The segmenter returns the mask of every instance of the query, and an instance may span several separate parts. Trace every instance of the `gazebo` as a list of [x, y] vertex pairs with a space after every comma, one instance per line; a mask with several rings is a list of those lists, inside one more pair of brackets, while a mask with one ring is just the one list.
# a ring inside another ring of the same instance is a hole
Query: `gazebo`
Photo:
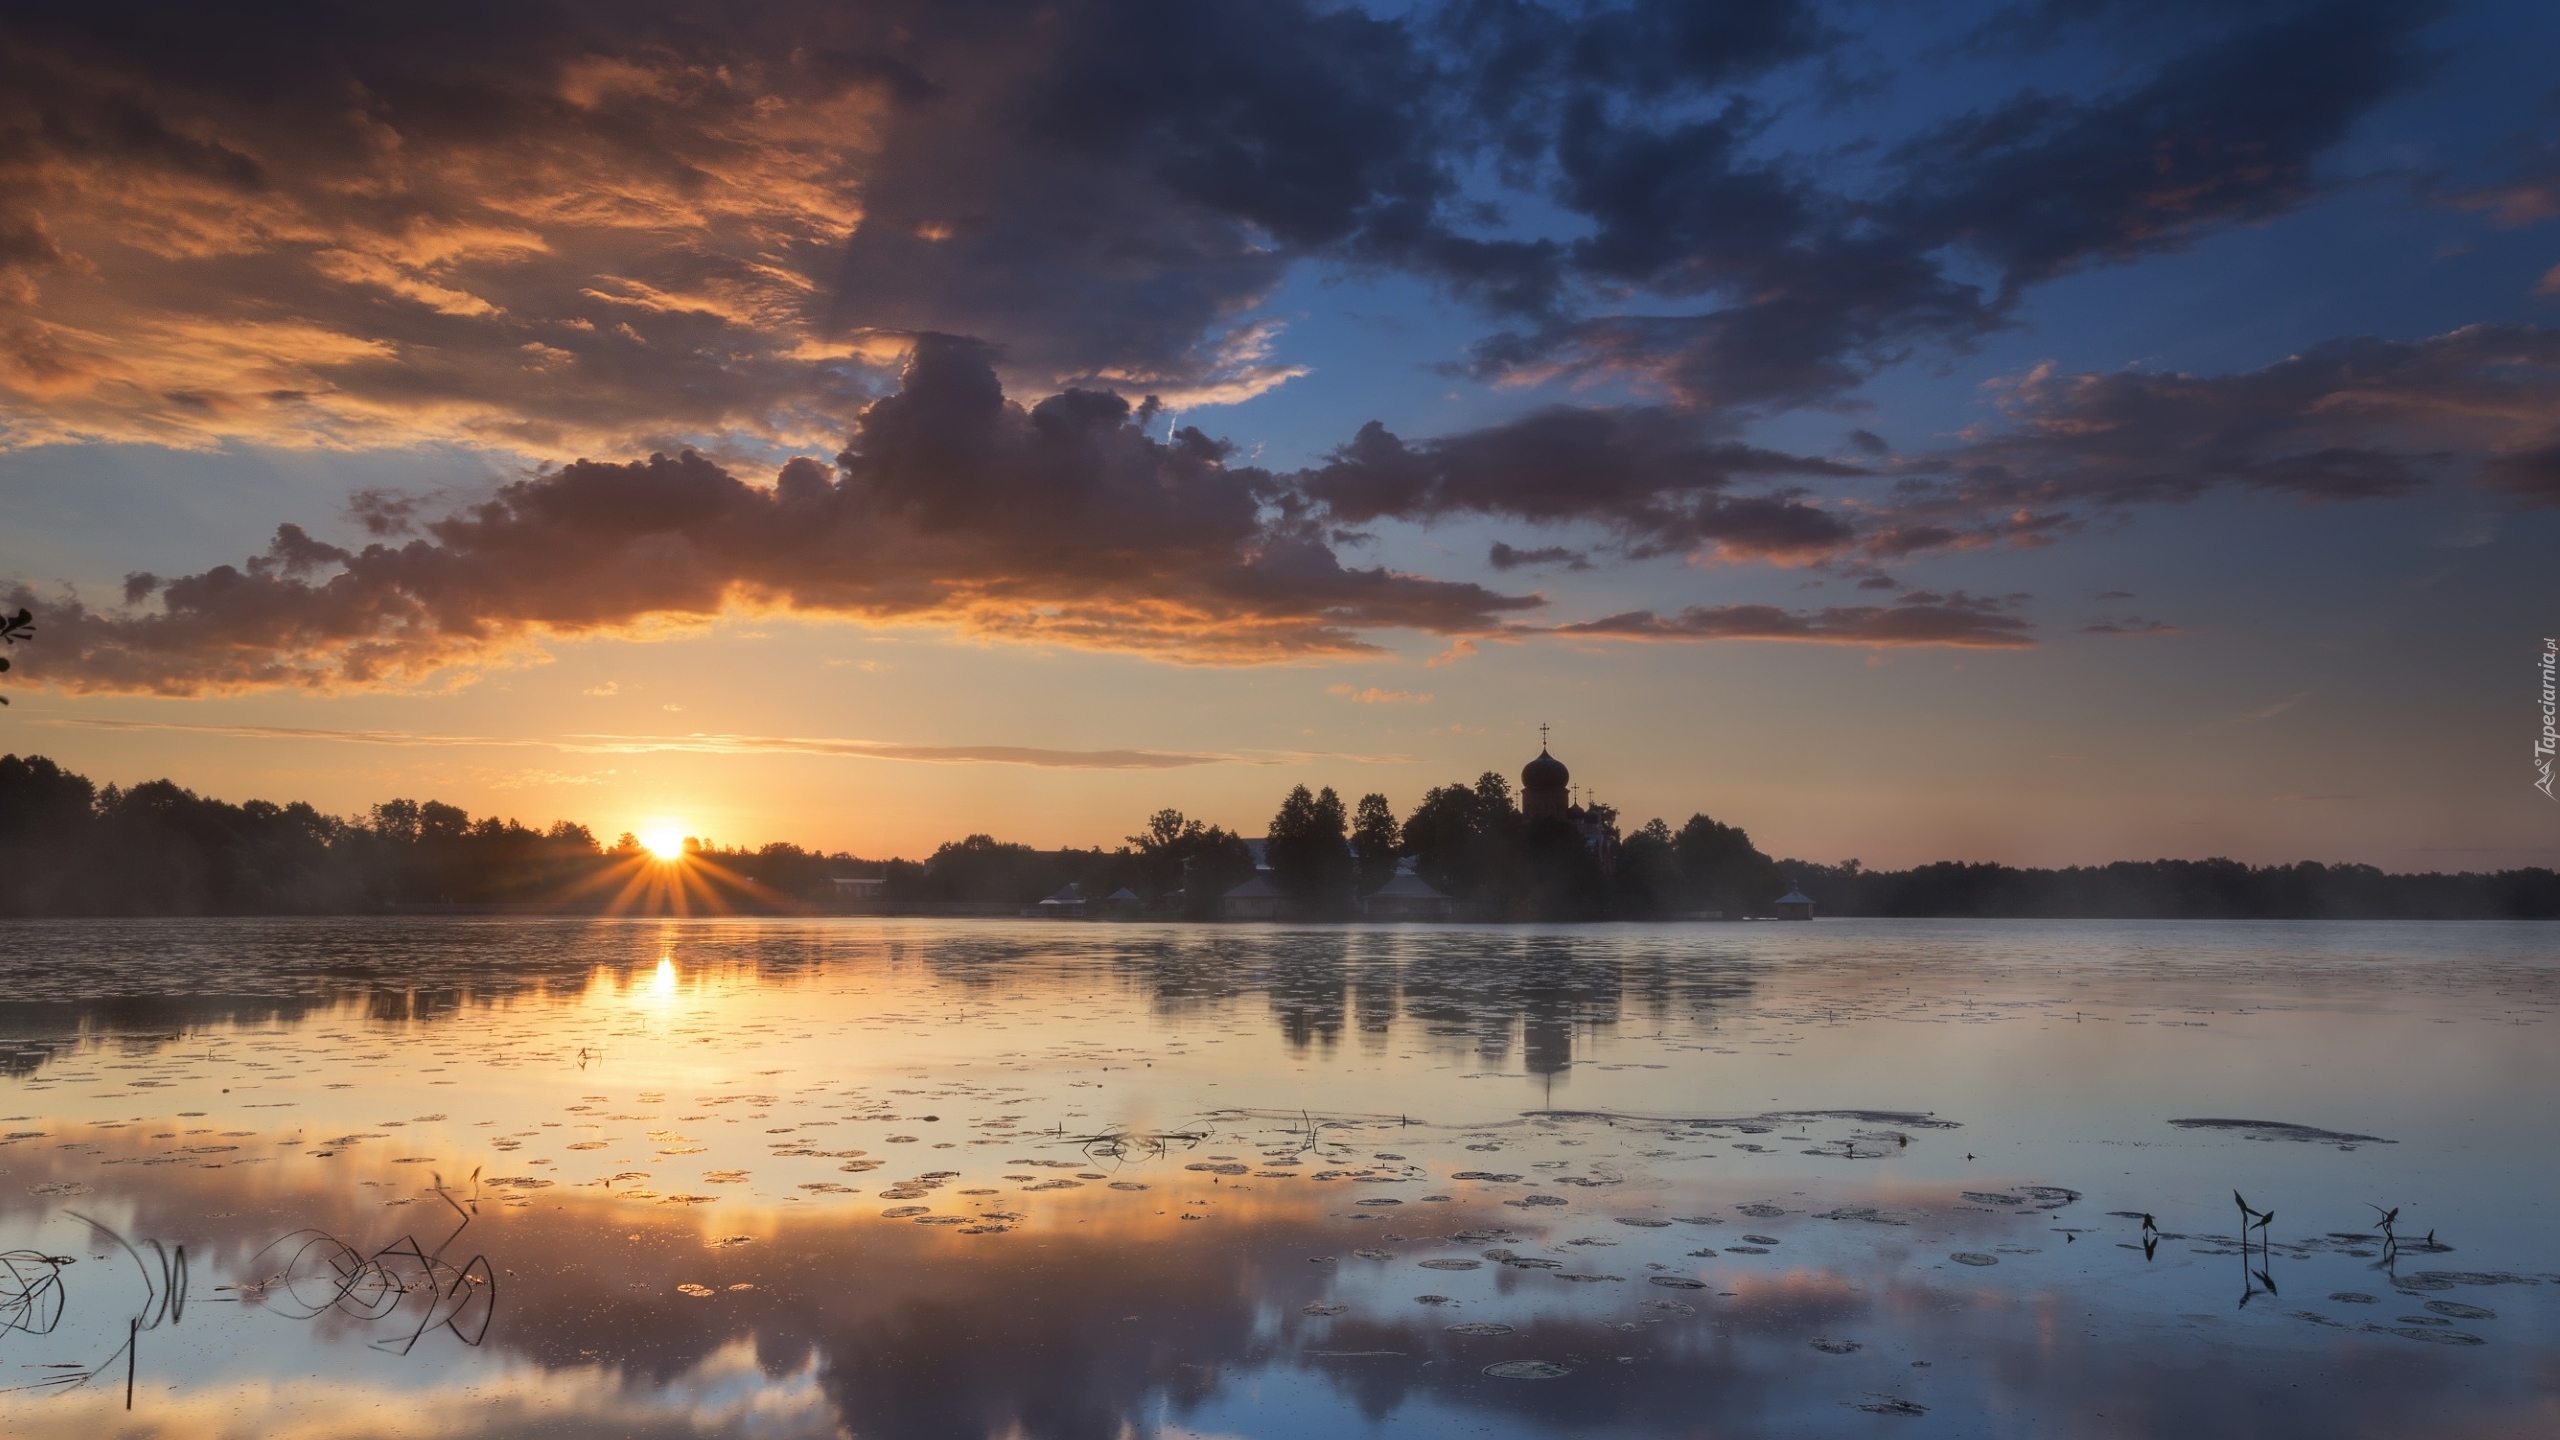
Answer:
[[1809, 921], [1813, 919], [1814, 901], [1797, 889], [1791, 888], [1789, 892], [1776, 901], [1774, 907], [1777, 918], [1784, 920], [1794, 920]]
[[1374, 920], [1447, 920], [1454, 906], [1451, 898], [1424, 881], [1412, 868], [1412, 861], [1399, 863], [1395, 873], [1384, 886], [1363, 899], [1362, 908], [1367, 918]]

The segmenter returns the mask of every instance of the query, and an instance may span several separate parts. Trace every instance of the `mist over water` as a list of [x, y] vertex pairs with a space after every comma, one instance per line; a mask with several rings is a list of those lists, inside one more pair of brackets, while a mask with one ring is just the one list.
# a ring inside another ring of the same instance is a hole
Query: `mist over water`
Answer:
[[2554, 946], [2539, 925], [1824, 921], [1812, 925], [1303, 929], [906, 921], [354, 920], [14, 923], [0, 941], [0, 1423], [12, 1436], [542, 1434], [944, 1437], [1741, 1434], [2500, 1435], [2560, 1430], [2560, 1339]]

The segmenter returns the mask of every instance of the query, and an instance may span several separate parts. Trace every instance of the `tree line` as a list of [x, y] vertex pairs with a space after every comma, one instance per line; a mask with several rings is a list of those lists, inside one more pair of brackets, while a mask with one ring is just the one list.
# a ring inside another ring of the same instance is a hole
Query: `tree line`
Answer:
[[[0, 756], [0, 916], [366, 913], [412, 907], [592, 903], [600, 909], [644, 858], [640, 843], [628, 833], [606, 847], [584, 826], [563, 820], [541, 830], [434, 801], [391, 800], [354, 819], [326, 815], [307, 803], [228, 802], [202, 797], [167, 780], [103, 788], [44, 757]], [[819, 890], [854, 860], [782, 844], [751, 851], [706, 851], [748, 896], [797, 896]]]
[[[1741, 828], [1695, 814], [1677, 830], [1658, 818], [1623, 836], [1609, 807], [1588, 809], [1600, 846], [1563, 821], [1528, 821], [1504, 775], [1490, 771], [1471, 782], [1434, 787], [1401, 819], [1385, 797], [1293, 787], [1266, 826], [1263, 851], [1271, 883], [1305, 919], [1347, 919], [1404, 864], [1451, 900], [1459, 919], [1571, 921], [1763, 916], [1791, 885], [1807, 890], [1825, 916], [2109, 918], [2560, 918], [2560, 878], [2545, 868], [2482, 874], [2388, 875], [2370, 866], [2249, 866], [2228, 860], [2132, 862], [2055, 871], [1944, 862], [1896, 872], [1769, 858]], [[167, 780], [103, 788], [42, 756], [0, 756], [0, 916], [368, 913], [420, 908], [535, 905], [604, 909], [653, 871], [633, 835], [603, 844], [586, 826], [563, 820], [541, 829], [434, 801], [389, 800], [356, 817], [328, 816], [307, 803], [227, 802], [199, 796]], [[891, 905], [998, 908], [1030, 905], [1072, 883], [1096, 901], [1126, 889], [1146, 915], [1218, 919], [1224, 895], [1258, 873], [1248, 837], [1166, 808], [1116, 847], [1042, 849], [975, 834], [943, 845], [925, 860], [868, 860], [781, 843], [738, 849], [688, 841], [706, 908], [787, 910], [830, 902], [835, 878], [876, 878]]]
[[1867, 871], [1854, 860], [1831, 866], [1787, 862], [1787, 868], [1827, 914], [1845, 916], [1971, 918], [2216, 919], [2560, 919], [2560, 873], [2538, 867], [2487, 873], [2387, 873], [2372, 865], [2308, 862], [2264, 867], [2220, 858], [2200, 860], [2156, 860], [2059, 869], [2021, 869], [1990, 863], [1937, 862], [1902, 871]]

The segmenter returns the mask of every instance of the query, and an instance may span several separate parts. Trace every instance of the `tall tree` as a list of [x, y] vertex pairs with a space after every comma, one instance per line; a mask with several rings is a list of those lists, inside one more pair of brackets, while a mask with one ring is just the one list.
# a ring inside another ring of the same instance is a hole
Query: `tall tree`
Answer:
[[1629, 919], [1663, 919], [1679, 910], [1682, 875], [1672, 833], [1665, 822], [1656, 817], [1622, 842], [1612, 874], [1613, 908], [1618, 917]]
[[1181, 914], [1190, 919], [1217, 919], [1224, 893], [1251, 877], [1254, 869], [1250, 851], [1236, 835], [1167, 807], [1152, 814], [1143, 832], [1128, 837], [1142, 893], [1159, 902], [1178, 895]]
[[1404, 825], [1404, 851], [1416, 858], [1416, 870], [1427, 882], [1475, 912], [1498, 918], [1512, 908], [1508, 902], [1520, 897], [1505, 888], [1518, 876], [1522, 818], [1514, 805], [1508, 779], [1488, 770], [1472, 785], [1458, 784], [1430, 789]]
[[1363, 795], [1357, 805], [1351, 836], [1356, 862], [1357, 890], [1363, 896], [1374, 893], [1390, 881], [1396, 872], [1402, 841], [1401, 828], [1386, 797], [1378, 792]]
[[1329, 787], [1312, 796], [1302, 784], [1292, 789], [1273, 818], [1266, 842], [1266, 859], [1272, 870], [1272, 882], [1302, 915], [1308, 918], [1340, 918], [1352, 912], [1353, 876], [1347, 841], [1347, 816], [1339, 796]]
[[1729, 918], [1770, 914], [1775, 901], [1786, 890], [1784, 876], [1772, 859], [1755, 848], [1745, 830], [1716, 822], [1703, 814], [1694, 814], [1678, 833], [1674, 842], [1683, 878], [1684, 898], [1690, 908], [1717, 910]]

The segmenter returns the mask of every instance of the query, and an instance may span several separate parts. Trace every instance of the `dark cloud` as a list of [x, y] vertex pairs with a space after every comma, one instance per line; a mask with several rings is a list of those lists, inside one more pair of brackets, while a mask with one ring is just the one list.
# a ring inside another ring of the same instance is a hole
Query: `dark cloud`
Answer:
[[2005, 386], [1999, 397], [2012, 425], [1920, 462], [1894, 491], [1887, 522], [1940, 544], [1985, 543], [2067, 528], [2081, 512], [2188, 501], [2220, 486], [2264, 490], [2311, 503], [2403, 495], [2441, 479], [2464, 476], [2531, 505], [2560, 504], [2560, 332], [2525, 325], [2481, 325], [2414, 342], [2361, 337], [2324, 343], [2259, 370], [2214, 376], [2167, 372], [2063, 373], [2043, 367]]
[[2560, 506], [2560, 443], [2550, 443], [2494, 456], [2482, 466], [2482, 481], [2488, 488], [2513, 495], [2523, 502], [2538, 506]]
[[[1638, 378], [1691, 405], [1766, 410], [1829, 402], [1924, 344], [1960, 347], [2003, 323], [2024, 287], [2082, 265], [2125, 261], [2299, 206], [2320, 193], [2311, 166], [2363, 115], [2416, 81], [2427, 67], [2414, 37], [2441, 5], [2338, 0], [2284, 7], [2273, 21], [2251, 17], [2159, 61], [2146, 81], [2091, 98], [2025, 89], [1996, 105], [1930, 125], [1888, 149], [1877, 185], [1865, 194], [1829, 189], [1799, 162], [1762, 146], [1768, 115], [1738, 96], [1711, 112], [1656, 115], [1599, 86], [1565, 87], [1539, 140], [1556, 197], [1594, 227], [1569, 252], [1590, 303], [1552, 305], [1536, 326], [1493, 335], [1474, 350], [1475, 373], [1521, 377], [1606, 374]], [[1951, 249], [1991, 264], [2000, 280], [1995, 296], [1949, 273]], [[1629, 292], [1664, 298], [1714, 297], [1713, 307], [1682, 313], [1610, 303]], [[1762, 62], [1807, 53], [1780, 47]], [[2020, 25], [2073, 18], [2017, 16]]]
[[1591, 567], [1586, 552], [1562, 546], [1545, 547], [1528, 550], [1518, 549], [1497, 540], [1490, 547], [1488, 562], [1494, 570], [1505, 571], [1528, 567], [1562, 565], [1573, 570], [1587, 570]]
[[0, 347], [0, 403], [16, 443], [96, 435], [186, 445], [240, 437], [287, 444], [469, 439], [543, 453], [731, 439], [787, 448], [832, 443], [915, 332], [969, 332], [1004, 347], [1008, 376], [1037, 391], [1084, 380], [1157, 390], [1176, 404], [1242, 398], [1299, 373], [1270, 357], [1275, 327], [1250, 313], [1293, 260], [1389, 226], [1429, 239], [1442, 194], [1437, 89], [1403, 26], [1315, 5], [1024, 4], [725, 7], [673, 4], [460, 7], [412, 17], [324, 4], [264, 18], [153, 4], [11, 7], [0, 32], [0, 291], [22, 303]]
[[[1854, 193], [1775, 145], [1760, 88], [1792, 66], [1834, 65], [1849, 41], [1818, 5], [1460, 0], [1396, 18], [1305, 0], [1225, 7], [1156, 0], [735, 6], [563, 4], [408, 13], [329, 5], [222, 14], [166, 3], [13, 5], [0, 25], [0, 420], [14, 444], [98, 437], [184, 445], [478, 442], [547, 455], [700, 443], [740, 454], [830, 444], [920, 332], [968, 333], [998, 346], [1014, 389], [1116, 388], [1185, 406], [1247, 398], [1298, 375], [1261, 303], [1300, 262], [1409, 271], [1503, 319], [1469, 362], [1482, 376], [1626, 376], [1688, 406], [1759, 411], [1827, 402], [1924, 346], [1961, 346], [2001, 322], [2019, 285], [2274, 213], [2317, 193], [2310, 165], [2358, 117], [2420, 72], [2411, 37], [2433, 8], [2333, 0], [2217, 31], [2116, 95], [2020, 94], [1887, 146]], [[1957, 248], [1999, 269], [1998, 297], [1948, 270]]]
[[1609, 529], [1628, 554], [1643, 555], [1705, 547], [1734, 556], [1807, 557], [1835, 550], [1852, 534], [1844, 519], [1786, 494], [1735, 496], [1724, 493], [1739, 480], [1850, 476], [1862, 473], [1832, 461], [1784, 454], [1728, 439], [1700, 417], [1665, 408], [1557, 406], [1503, 424], [1412, 444], [1372, 421], [1321, 465], [1294, 478], [1303, 492], [1345, 523], [1359, 524], [1383, 518], [1423, 522], [1461, 515], [1501, 516], [1541, 524], [1592, 523]]
[[1736, 5], [1699, 5], [1686, 0], [1637, 0], [1623, 4], [1546, 5], [1516, 0], [1463, 0], [1442, 10], [1436, 28], [1457, 54], [1456, 74], [1475, 113], [1489, 122], [1516, 121], [1577, 96], [1600, 92], [1647, 100], [1707, 94], [1824, 52], [1845, 37], [1824, 21], [1817, 6], [1796, 0]]
[[[2004, 419], [1947, 448], [1883, 460], [1872, 469], [1744, 445], [1721, 419], [1665, 407], [1548, 407], [1502, 425], [1410, 442], [1373, 421], [1322, 465], [1289, 478], [1297, 489], [1345, 524], [1492, 516], [1555, 528], [1596, 528], [1623, 558], [1678, 553], [1795, 564], [1836, 562], [1864, 588], [1894, 588], [1877, 565], [1946, 550], [2043, 546], [2140, 507], [2184, 503], [2228, 487], [2312, 502], [2344, 502], [2406, 495], [2444, 479], [2467, 477], [2524, 505], [2560, 505], [2560, 331], [2481, 325], [2414, 342], [2363, 338], [2328, 342], [2259, 370], [2217, 375], [2158, 372], [2065, 373], [2047, 365], [1991, 387]], [[1566, 550], [1495, 547], [1499, 569]], [[1770, 487], [1760, 494], [1732, 493], [1747, 481]]]
[[1792, 611], [1769, 605], [1745, 604], [1689, 608], [1667, 618], [1650, 611], [1637, 611], [1555, 628], [1562, 634], [1649, 641], [1761, 640], [1877, 647], [1943, 647], [2009, 649], [2032, 647], [2031, 623], [2003, 612], [2003, 604], [1957, 593], [1946, 595], [1914, 593], [1892, 606], [1831, 607], [1815, 611]]
[[2313, 195], [2312, 162], [2376, 104], [2411, 85], [2427, 68], [2413, 37], [2442, 13], [2443, 5], [2399, 0], [2344, 0], [2309, 6], [2268, 24], [2248, 26], [2168, 62], [2151, 81], [2127, 93], [2094, 99], [2026, 92], [1998, 106], [1944, 123], [1902, 144], [1895, 156], [1907, 178], [1880, 213], [1923, 245], [1960, 244], [1999, 268], [2007, 294], [2079, 264], [2123, 259], [2183, 243], [2209, 228], [2272, 216]]
[[1482, 634], [1541, 602], [1468, 585], [1343, 565], [1266, 472], [1228, 464], [1227, 447], [1191, 428], [1154, 440], [1118, 396], [1072, 389], [1025, 408], [1006, 399], [983, 345], [930, 335], [919, 342], [899, 391], [868, 408], [835, 468], [798, 458], [762, 489], [694, 453], [624, 464], [584, 461], [504, 487], [492, 499], [426, 524], [420, 537], [347, 551], [284, 525], [266, 555], [164, 582], [158, 610], [119, 615], [18, 591], [37, 611], [47, 645], [29, 676], [65, 689], [190, 693], [285, 683], [318, 687], [411, 683], [440, 669], [500, 658], [545, 636], [613, 633], [650, 621], [710, 618], [733, 606], [958, 627], [979, 634], [1226, 663], [1370, 649], [1357, 632], [1385, 627]]

